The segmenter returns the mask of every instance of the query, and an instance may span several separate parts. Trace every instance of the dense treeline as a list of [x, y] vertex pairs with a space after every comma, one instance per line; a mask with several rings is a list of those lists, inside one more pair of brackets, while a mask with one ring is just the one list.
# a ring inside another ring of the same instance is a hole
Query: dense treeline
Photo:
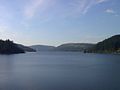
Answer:
[[13, 41], [10, 41], [9, 39], [5, 41], [1, 40], [0, 41], [0, 54], [13, 54], [20, 53], [24, 53], [24, 50], [18, 47], [18, 45], [13, 43]]
[[113, 36], [109, 38], [104, 40], [104, 41], [98, 43], [93, 47], [95, 48], [92, 48], [86, 52], [90, 52], [101, 53], [120, 53], [120, 35], [116, 35], [114, 36]]
[[[78, 43], [73, 43], [63, 44], [57, 47], [52, 47], [52, 50], [57, 51], [55, 50], [62, 51], [84, 51], [86, 54], [86, 52], [95, 53], [120, 53], [120, 35], [116, 35], [111, 37], [107, 39], [106, 39], [103, 41], [96, 44], [92, 44]], [[13, 41], [10, 41], [9, 39], [4, 41], [2, 40], [0, 40], [0, 54], [9, 54], [24, 53], [25, 51], [29, 51], [33, 52], [33, 51], [35, 52], [36, 50], [29, 48], [31, 47], [26, 47], [22, 45], [13, 43]]]

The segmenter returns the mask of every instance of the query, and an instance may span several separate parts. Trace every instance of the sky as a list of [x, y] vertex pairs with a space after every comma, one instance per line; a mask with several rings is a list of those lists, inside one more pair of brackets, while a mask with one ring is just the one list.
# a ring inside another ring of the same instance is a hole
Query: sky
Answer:
[[55, 46], [59, 45], [63, 43], [96, 43], [100, 41], [113, 35], [120, 34], [120, 0], [0, 0], [0, 39], [4, 39], [2, 40], [8, 39], [12, 40], [17, 43], [20, 43], [26, 45], [33, 45], [37, 44], [50, 45], [55, 45]]

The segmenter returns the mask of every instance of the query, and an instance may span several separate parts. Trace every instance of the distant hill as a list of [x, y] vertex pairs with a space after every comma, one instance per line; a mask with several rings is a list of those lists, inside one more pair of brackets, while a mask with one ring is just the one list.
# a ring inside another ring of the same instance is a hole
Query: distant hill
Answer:
[[55, 50], [60, 51], [83, 51], [87, 49], [91, 48], [95, 45], [94, 44], [84, 43], [66, 43], [68, 44], [63, 44], [55, 48]]
[[52, 51], [56, 48], [54, 46], [42, 45], [31, 45], [33, 46], [28, 46], [31, 48], [37, 51]]
[[30, 47], [19, 44], [17, 44], [19, 48], [23, 49], [25, 52], [36, 52], [36, 50], [31, 48]]
[[14, 41], [10, 41], [9, 39], [5, 41], [1, 40], [0, 41], [0, 54], [12, 54], [25, 53], [23, 49], [17, 46], [19, 45], [16, 44], [12, 42]]
[[87, 51], [88, 52], [102, 53], [120, 53], [120, 35], [116, 35], [111, 37], [107, 39], [106, 39], [101, 42], [97, 43], [94, 47]]
[[116, 35], [114, 36], [113, 36], [109, 38], [97, 43], [98, 44], [84, 43], [69, 43], [63, 44], [57, 47], [44, 45], [36, 45], [30, 46], [30, 48], [35, 49], [37, 51], [81, 51], [87, 53], [87, 52], [90, 53], [120, 53], [120, 35]]
[[90, 48], [94, 46], [94, 44], [82, 43], [66, 43], [68, 44], [63, 44], [57, 47], [44, 45], [36, 45], [30, 46], [30, 48], [35, 49], [37, 51], [84, 51], [86, 49]]

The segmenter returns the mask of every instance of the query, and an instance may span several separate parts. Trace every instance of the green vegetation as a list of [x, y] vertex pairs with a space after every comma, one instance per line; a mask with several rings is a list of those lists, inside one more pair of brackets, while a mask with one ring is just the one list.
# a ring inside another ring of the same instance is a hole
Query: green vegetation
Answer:
[[94, 44], [84, 43], [66, 43], [68, 44], [63, 44], [57, 47], [53, 46], [43, 45], [36, 45], [30, 46], [30, 48], [35, 49], [37, 51], [76, 51], [74, 52], [79, 51], [80, 51], [80, 52], [90, 48], [94, 46]]
[[5, 41], [1, 40], [0, 41], [0, 54], [13, 54], [24, 53], [24, 50], [20, 48], [19, 48], [17, 44], [13, 43], [13, 41], [10, 41], [9, 39]]
[[63, 44], [55, 48], [55, 50], [62, 51], [80, 51], [81, 52], [85, 50], [93, 47], [94, 45], [95, 44], [82, 43], [66, 43], [68, 44]]
[[120, 53], [120, 35], [116, 35], [114, 36], [113, 36], [109, 38], [97, 43], [97, 44], [82, 43], [71, 43], [63, 44], [57, 47], [52, 46], [40, 45], [36, 45], [29, 47], [32, 48], [38, 51], [76, 51], [74, 52], [78, 51], [86, 53]]
[[90, 49], [85, 51], [86, 52], [100, 53], [120, 53], [120, 35], [116, 35], [114, 36], [113, 36], [109, 38], [104, 40], [104, 41], [97, 43], [94, 47]]

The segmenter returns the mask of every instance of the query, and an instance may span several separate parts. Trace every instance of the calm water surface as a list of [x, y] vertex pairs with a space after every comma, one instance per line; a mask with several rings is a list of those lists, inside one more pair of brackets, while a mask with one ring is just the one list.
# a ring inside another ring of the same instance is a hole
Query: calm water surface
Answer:
[[28, 53], [24, 54], [8, 55], [0, 55], [0, 90], [120, 90], [120, 55], [114, 55], [94, 54], [85, 54], [78, 52], [40, 52], [36, 53]]

